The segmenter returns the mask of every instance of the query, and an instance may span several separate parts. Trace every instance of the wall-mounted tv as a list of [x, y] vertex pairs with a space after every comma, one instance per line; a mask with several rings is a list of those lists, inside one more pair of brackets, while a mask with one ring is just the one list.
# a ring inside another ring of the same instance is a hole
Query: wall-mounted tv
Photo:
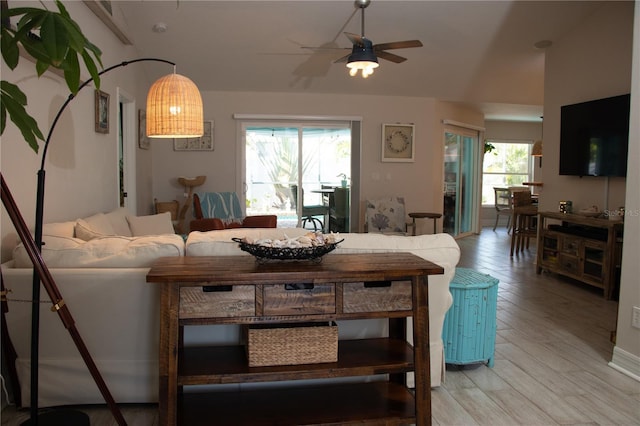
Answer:
[[561, 108], [560, 160], [559, 169], [559, 175], [592, 176], [626, 176], [629, 128], [630, 94], [563, 106]]

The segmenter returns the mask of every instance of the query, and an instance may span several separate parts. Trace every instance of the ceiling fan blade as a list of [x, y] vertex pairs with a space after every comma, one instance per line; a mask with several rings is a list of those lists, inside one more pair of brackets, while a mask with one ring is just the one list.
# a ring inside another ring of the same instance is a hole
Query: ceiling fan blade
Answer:
[[379, 58], [383, 59], [388, 60], [395, 63], [401, 63], [407, 60], [408, 59], [385, 51], [376, 51], [376, 56]]
[[302, 49], [305, 49], [317, 51], [327, 51], [342, 50], [351, 49], [349, 48], [345, 48], [338, 46], [338, 44], [332, 41], [333, 42], [327, 42], [322, 44], [318, 46], [301, 46]]
[[302, 49], [312, 50], [318, 52], [334, 52], [337, 50], [351, 50], [351, 48], [349, 47], [337, 47], [309, 46], [301, 46]]
[[348, 54], [338, 59], [334, 60], [334, 63], [343, 63], [347, 62], [348, 58], [349, 58], [350, 54]]
[[354, 45], [360, 46], [364, 46], [363, 38], [362, 36], [355, 34], [347, 32], [344, 32], [344, 33]]
[[382, 50], [401, 49], [408, 48], [421, 47], [424, 45], [418, 40], [405, 40], [407, 41], [402, 41], [386, 43], [378, 44], [374, 46], [374, 50], [377, 51]]

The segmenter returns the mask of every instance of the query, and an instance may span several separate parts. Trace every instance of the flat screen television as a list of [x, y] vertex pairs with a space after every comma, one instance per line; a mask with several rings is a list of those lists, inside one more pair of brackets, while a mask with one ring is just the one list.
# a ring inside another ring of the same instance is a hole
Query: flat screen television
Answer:
[[630, 94], [617, 96], [570, 105], [561, 106], [561, 123], [559, 175], [587, 176], [626, 176], [629, 128]]

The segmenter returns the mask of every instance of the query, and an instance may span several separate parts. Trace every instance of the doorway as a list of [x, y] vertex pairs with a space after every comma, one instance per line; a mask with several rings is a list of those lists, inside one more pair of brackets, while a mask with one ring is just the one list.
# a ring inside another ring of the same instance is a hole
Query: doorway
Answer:
[[137, 214], [136, 181], [136, 168], [137, 122], [136, 105], [133, 97], [119, 88], [117, 89], [118, 109], [118, 120], [117, 124], [118, 140], [117, 158], [118, 182], [118, 206], [125, 207], [133, 214]]
[[[245, 199], [247, 215], [270, 214], [278, 215], [278, 227], [300, 227], [304, 219], [303, 206], [322, 206], [314, 210], [315, 221], [308, 220], [304, 223], [311, 225], [321, 223], [324, 231], [331, 231], [331, 192], [338, 188], [347, 190], [351, 187], [352, 166], [352, 131], [350, 122], [313, 122], [307, 123], [285, 122], [275, 123], [243, 123], [242, 128], [245, 153]], [[350, 227], [349, 213], [342, 208], [343, 219], [338, 232], [347, 232]]]

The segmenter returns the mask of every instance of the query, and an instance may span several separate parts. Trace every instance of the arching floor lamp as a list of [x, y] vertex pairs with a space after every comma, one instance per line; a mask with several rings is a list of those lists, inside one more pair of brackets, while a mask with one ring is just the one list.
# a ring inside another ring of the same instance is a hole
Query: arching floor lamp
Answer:
[[[151, 58], [141, 58], [129, 61], [125, 61], [102, 70], [98, 76], [133, 63], [148, 61], [163, 62], [174, 66], [174, 72], [157, 80], [150, 88], [147, 98], [147, 136], [159, 138], [182, 138], [203, 136], [203, 110], [201, 96], [196, 86], [190, 79], [175, 73], [175, 63], [163, 59]], [[22, 425], [51, 425], [60, 424], [60, 414], [38, 413], [39, 309], [41, 273], [34, 263], [32, 309], [30, 391], [30, 419]], [[34, 242], [39, 255], [42, 245], [42, 234], [44, 209], [45, 165], [46, 156], [53, 132], [61, 115], [75, 96], [71, 93], [55, 116], [45, 141], [40, 168], [38, 172]], [[102, 379], [87, 353], [85, 360], [92, 374], [119, 425], [127, 425]], [[55, 283], [51, 279], [55, 292], [60, 300], [51, 300], [70, 333], [77, 333], [70, 312], [55, 287]], [[65, 425], [80, 424], [89, 424], [88, 419], [84, 420], [82, 415], [69, 415], [69, 420], [65, 420]], [[79, 86], [78, 92], [91, 83], [91, 78]], [[79, 333], [73, 340], [80, 339]], [[76, 343], [82, 354], [83, 349]]]

